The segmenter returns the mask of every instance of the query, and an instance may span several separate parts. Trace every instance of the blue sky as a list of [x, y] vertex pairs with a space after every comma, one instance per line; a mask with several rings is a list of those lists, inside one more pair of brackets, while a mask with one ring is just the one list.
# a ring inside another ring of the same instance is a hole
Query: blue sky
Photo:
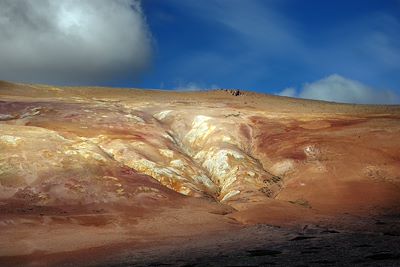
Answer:
[[60, 85], [103, 85], [119, 87], [136, 87], [162, 89], [199, 90], [214, 88], [235, 88], [289, 96], [355, 103], [400, 103], [400, 0], [230, 0], [60, 0], [56, 1], [36, 0], [1, 0], [0, 5], [0, 34], [3, 38], [0, 44], [0, 79], [25, 82], [46, 83]]
[[268, 1], [246, 0], [205, 1], [187, 0], [148, 0], [143, 2], [144, 11], [155, 41], [156, 51], [152, 70], [147, 74], [141, 84], [146, 87], [161, 88], [173, 88], [188, 83], [194, 83], [204, 86], [236, 87], [259, 91], [281, 90], [286, 87], [296, 86], [317, 80], [334, 73], [363, 82], [375, 87], [396, 88], [400, 83], [400, 1], [320, 1], [316, 0]]
[[400, 85], [400, 1], [358, 0], [349, 1], [289, 0], [278, 1], [272, 0], [208, 0], [204, 1], [188, 0], [145, 0], [143, 6], [145, 15], [155, 42], [155, 50], [153, 68], [144, 77], [139, 86], [153, 88], [178, 88], [187, 86], [240, 88], [262, 92], [277, 93], [288, 87], [300, 88], [306, 83], [310, 83], [334, 74], [363, 83], [378, 90], [389, 89], [399, 93]]

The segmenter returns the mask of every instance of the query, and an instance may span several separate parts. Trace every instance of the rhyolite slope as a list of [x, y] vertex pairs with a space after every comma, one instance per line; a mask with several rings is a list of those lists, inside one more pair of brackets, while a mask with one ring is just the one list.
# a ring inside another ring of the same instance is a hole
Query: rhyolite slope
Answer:
[[[398, 199], [400, 175], [400, 108], [396, 106], [357, 106], [292, 99], [249, 93], [235, 95], [225, 91], [197, 92], [170, 92], [153, 90], [63, 87], [0, 83], [0, 199], [17, 198], [41, 205], [52, 205], [58, 202], [75, 203], [109, 202], [130, 203], [139, 195], [146, 194], [160, 198], [162, 190], [155, 180], [165, 187], [184, 195], [209, 199], [239, 207], [243, 203], [261, 202], [270, 198], [282, 199], [309, 207], [322, 206], [334, 209], [349, 206], [387, 204]], [[363, 198], [366, 193], [374, 197], [367, 200]]]

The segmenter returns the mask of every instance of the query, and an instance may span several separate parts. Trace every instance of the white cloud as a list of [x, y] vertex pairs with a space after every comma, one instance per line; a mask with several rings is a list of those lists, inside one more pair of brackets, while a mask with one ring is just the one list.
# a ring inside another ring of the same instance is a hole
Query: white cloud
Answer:
[[190, 83], [179, 83], [181, 84], [174, 89], [174, 90], [181, 91], [196, 91], [211, 90], [220, 88], [216, 85], [206, 86], [205, 85], [192, 82], [188, 82]]
[[290, 88], [287, 88], [283, 90], [279, 93], [278, 94], [278, 95], [283, 96], [292, 97], [296, 97], [296, 89], [292, 87], [288, 87]]
[[149, 66], [151, 55], [151, 37], [141, 9], [140, 0], [36, 0], [1, 0], [0, 5], [0, 79], [20, 81], [70, 84], [95, 83], [129, 77], [133, 79]]
[[286, 88], [277, 95], [296, 97], [308, 99], [312, 99], [346, 103], [371, 104], [394, 104], [399, 103], [399, 97], [392, 91], [373, 88], [366, 85], [358, 81], [345, 78], [336, 74], [334, 74], [320, 80], [310, 83], [306, 83], [298, 94], [294, 88]]

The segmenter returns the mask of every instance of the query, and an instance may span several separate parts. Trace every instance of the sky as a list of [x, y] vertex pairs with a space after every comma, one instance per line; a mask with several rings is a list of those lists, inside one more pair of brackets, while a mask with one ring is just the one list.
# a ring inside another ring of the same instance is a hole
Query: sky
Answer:
[[64, 85], [91, 85], [179, 90], [202, 90], [220, 88], [234, 88], [287, 96], [351, 103], [400, 104], [400, 0], [339, 0], [331, 1], [309, 0], [169, 0], [57, 0], [0, 0], [0, 79], [24, 82], [34, 82]]

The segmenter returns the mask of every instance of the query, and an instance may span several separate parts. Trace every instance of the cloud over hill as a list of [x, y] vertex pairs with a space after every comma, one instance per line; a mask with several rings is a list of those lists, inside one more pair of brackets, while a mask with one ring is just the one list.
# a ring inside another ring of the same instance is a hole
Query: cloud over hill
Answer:
[[35, 1], [19, 0], [5, 0], [0, 2], [0, 34], [2, 38], [0, 45], [0, 79], [30, 82], [38, 82], [67, 84], [72, 82], [78, 84], [97, 84], [102, 81], [106, 82], [114, 79], [130, 77], [133, 79], [149, 66], [152, 52], [151, 45], [151, 37], [141, 7], [140, 1], [134, 0], [98, 0], [94, 1], [86, 0], [65, 0], [57, 1], [39, 0]]
[[306, 83], [298, 93], [295, 88], [291, 87], [285, 89], [280, 92], [279, 95], [284, 96], [305, 98], [306, 99], [312, 99], [329, 101], [347, 103], [370, 104], [397, 104], [400, 98], [391, 90], [378, 90], [355, 80], [345, 78], [337, 74], [333, 74], [320, 80], [310, 83]]

